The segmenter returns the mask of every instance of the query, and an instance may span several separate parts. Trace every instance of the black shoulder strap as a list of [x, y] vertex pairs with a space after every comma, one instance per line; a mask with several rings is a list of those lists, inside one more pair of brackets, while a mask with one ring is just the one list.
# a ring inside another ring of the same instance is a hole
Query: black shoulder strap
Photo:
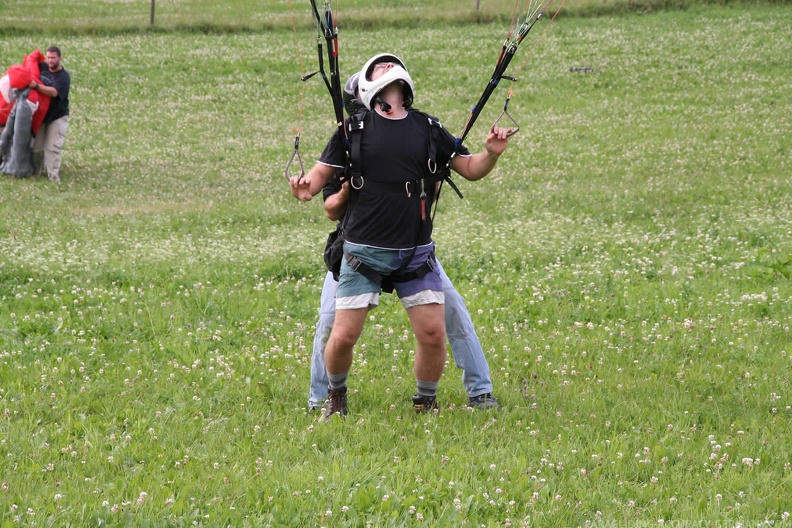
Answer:
[[[349, 117], [347, 121], [347, 140], [350, 144], [348, 146], [349, 157], [347, 171], [347, 177], [353, 187], [357, 189], [362, 185], [361, 154], [361, 141], [359, 136], [362, 132], [364, 128], [364, 123], [368, 110], [363, 108]], [[361, 185], [357, 185], [358, 181]]]
[[427, 156], [427, 173], [431, 179], [433, 177], [437, 174], [437, 143], [443, 126], [438, 118], [414, 108], [410, 108], [409, 111], [420, 116], [428, 122], [430, 129], [429, 142]]
[[[427, 119], [431, 127], [429, 151], [429, 158], [427, 162], [428, 168], [436, 181], [441, 183], [448, 182], [449, 186], [453, 189], [460, 199], [464, 198], [461, 192], [451, 178], [450, 167], [447, 165], [440, 167], [436, 167], [437, 149], [437, 145], [440, 140], [440, 135], [444, 127], [438, 118], [416, 109], [410, 109]], [[438, 189], [437, 198], [439, 198], [440, 191]], [[434, 202], [436, 207], [437, 201]]]

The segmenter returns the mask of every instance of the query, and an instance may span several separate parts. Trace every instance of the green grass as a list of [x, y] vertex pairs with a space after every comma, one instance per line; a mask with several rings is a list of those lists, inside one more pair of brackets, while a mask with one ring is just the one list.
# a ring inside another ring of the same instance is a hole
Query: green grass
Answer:
[[[157, 31], [220, 32], [257, 31], [310, 26], [311, 3], [307, 0], [217, 1], [211, 0], [160, 0], [154, 2], [154, 20], [152, 25], [152, 2], [144, 0], [71, 0], [67, 2], [50, 2], [43, 0], [1, 0], [0, 5], [4, 17], [0, 27], [0, 34], [27, 34], [42, 30], [67, 34], [102, 34], [122, 32]], [[331, 0], [330, 4], [342, 27], [364, 29], [387, 27], [413, 28], [417, 25], [503, 21], [509, 21], [518, 7], [537, 6], [538, 0], [401, 0]], [[554, 13], [563, 4], [562, 16], [581, 16], [586, 17], [696, 8], [708, 5], [763, 5], [784, 4], [784, 0], [642, 0], [554, 0], [547, 12]], [[316, 0], [320, 10], [325, 2]]]
[[[440, 384], [441, 413], [427, 418], [412, 415], [414, 340], [399, 302], [385, 295], [361, 338], [350, 383], [350, 417], [343, 423], [320, 423], [305, 410], [313, 329], [323, 273], [320, 248], [331, 226], [317, 201], [302, 205], [290, 198], [283, 173], [299, 127], [305, 161], [316, 159], [334, 128], [325, 88], [316, 77], [301, 88], [298, 75], [314, 67], [315, 39], [307, 25], [298, 28], [299, 57], [289, 23], [262, 31], [147, 31], [107, 29], [104, 9], [148, 8], [147, 2], [82, 4], [85, 28], [66, 15], [69, 3], [52, 4], [65, 26], [58, 33], [7, 30], [0, 48], [0, 65], [15, 64], [34, 48], [59, 44], [72, 77], [72, 116], [59, 186], [42, 179], [0, 178], [0, 526], [645, 526], [650, 525], [787, 526], [792, 492], [790, 371], [792, 174], [792, 9], [785, 5], [697, 6], [640, 15], [562, 18], [555, 23], [520, 74], [509, 109], [523, 127], [491, 175], [479, 183], [461, 183], [464, 201], [445, 189], [435, 218], [438, 255], [471, 309], [503, 408], [497, 413], [469, 413], [458, 370], [450, 363]], [[506, 29], [502, 22], [443, 24], [441, 20], [408, 29], [382, 23], [375, 35], [364, 25], [342, 28], [342, 73], [346, 76], [377, 50], [393, 51], [404, 58], [416, 83], [417, 107], [436, 115], [456, 134], [487, 80]], [[506, 94], [499, 88], [467, 141], [477, 151]], [[4, 17], [22, 4], [5, 0]], [[158, 1], [164, 15], [176, 5]], [[286, 2], [269, 6], [287, 14]]]

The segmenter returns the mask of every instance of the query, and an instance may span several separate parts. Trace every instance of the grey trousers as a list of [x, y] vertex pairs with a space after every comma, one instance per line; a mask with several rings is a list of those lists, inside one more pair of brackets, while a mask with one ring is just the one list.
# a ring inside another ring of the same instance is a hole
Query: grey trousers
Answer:
[[41, 174], [45, 166], [50, 180], [59, 181], [59, 174], [61, 165], [62, 151], [69, 122], [69, 115], [60, 118], [50, 123], [42, 124], [35, 138], [33, 146], [34, 162], [34, 174]]

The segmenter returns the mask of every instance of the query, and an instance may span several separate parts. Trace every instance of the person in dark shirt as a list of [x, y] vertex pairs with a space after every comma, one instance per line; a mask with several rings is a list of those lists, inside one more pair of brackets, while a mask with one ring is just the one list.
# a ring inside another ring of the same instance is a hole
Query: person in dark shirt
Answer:
[[[345, 258], [342, 262], [336, 299], [336, 319], [325, 350], [325, 365], [329, 380], [328, 407], [325, 419], [347, 415], [347, 378], [352, 365], [353, 349], [362, 332], [368, 310], [377, 305], [382, 288], [375, 276], [406, 275], [428, 267], [429, 271], [404, 282], [394, 281], [396, 291], [406, 310], [418, 344], [414, 365], [417, 387], [413, 402], [416, 412], [427, 412], [437, 408], [436, 395], [446, 356], [443, 288], [439, 270], [435, 264], [431, 219], [426, 207], [434, 201], [435, 184], [426, 172], [428, 147], [433, 130], [421, 113], [410, 111], [414, 89], [413, 82], [401, 59], [391, 54], [380, 54], [368, 60], [359, 74], [359, 93], [367, 112], [360, 122], [362, 132], [359, 137], [361, 178], [354, 175], [350, 182], [352, 190], [346, 227]], [[450, 163], [450, 168], [468, 180], [479, 180], [491, 171], [507, 145], [509, 130], [493, 127], [486, 139], [484, 151], [471, 156], [464, 146], [456, 146], [454, 137], [443, 129], [434, 145], [436, 152], [431, 164], [441, 168]], [[316, 165], [302, 177], [294, 176], [290, 179], [291, 195], [306, 202], [320, 192], [334, 173], [345, 166], [343, 132], [337, 130]]]
[[[478, 409], [492, 409], [500, 407], [492, 393], [493, 389], [489, 366], [469, 312], [464, 300], [440, 265], [440, 261], [436, 260], [443, 286], [446, 333], [456, 367], [463, 370], [462, 381], [468, 396], [468, 406]], [[329, 382], [325, 366], [324, 355], [328, 339], [335, 320], [336, 296], [338, 282], [332, 271], [328, 271], [322, 288], [321, 299], [311, 362], [308, 406], [310, 410], [319, 410], [328, 395]], [[327, 217], [336, 222], [342, 220], [348, 205], [350, 193], [349, 181], [345, 181], [345, 171], [339, 170], [328, 182], [322, 191]], [[358, 87], [359, 71], [348, 79], [344, 86], [343, 101], [348, 115], [354, 115], [365, 108], [359, 98]]]
[[34, 158], [34, 169], [36, 173], [41, 174], [45, 166], [50, 181], [59, 182], [62, 155], [62, 151], [69, 122], [69, 105], [70, 75], [61, 63], [61, 51], [58, 47], [52, 46], [46, 50], [46, 62], [39, 64], [41, 83], [34, 81], [30, 83], [31, 88], [51, 97], [49, 108], [43, 120], [43, 124], [36, 135], [33, 148]]

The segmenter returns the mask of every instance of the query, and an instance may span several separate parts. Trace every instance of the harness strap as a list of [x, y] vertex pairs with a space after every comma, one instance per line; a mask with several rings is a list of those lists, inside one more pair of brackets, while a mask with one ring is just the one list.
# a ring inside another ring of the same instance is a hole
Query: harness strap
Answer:
[[[428, 114], [418, 111], [422, 115], [428, 119], [431, 129], [429, 148], [428, 168], [431, 174], [435, 176], [436, 180], [442, 182], [447, 181], [451, 187], [459, 197], [460, 199], [464, 196], [451, 178], [449, 166], [441, 167], [438, 176], [436, 163], [437, 155], [437, 145], [443, 125], [437, 118]], [[439, 198], [439, 190], [436, 197]]]
[[406, 193], [409, 198], [413, 194], [420, 193], [422, 183], [427, 179], [416, 180], [412, 180], [405, 182], [379, 182], [368, 179], [365, 183], [366, 189], [379, 193]]
[[440, 129], [443, 129], [442, 125], [438, 119], [422, 112], [419, 113], [427, 117], [430, 127], [430, 139], [428, 147], [428, 157], [427, 166], [430, 174], [435, 175], [437, 168], [436, 162], [437, 158], [437, 141], [436, 139], [439, 134]]
[[[349, 169], [349, 180], [353, 188], [359, 190], [364, 184], [361, 167], [361, 143], [360, 138], [356, 136], [364, 130], [364, 121], [365, 111], [361, 111], [349, 117], [347, 126], [348, 128], [347, 141], [351, 143], [351, 149], [348, 161]], [[347, 146], [348, 152], [350, 145]]]
[[[360, 190], [364, 184], [372, 183], [364, 179], [361, 166], [361, 143], [359, 135], [364, 129], [364, 121], [369, 110], [361, 109], [346, 120], [346, 146], [349, 153], [348, 166], [348, 175], [353, 189]], [[425, 172], [426, 176], [423, 180], [416, 180], [418, 186], [413, 190], [407, 189], [408, 194], [419, 191], [420, 186], [425, 184], [429, 181], [435, 182], [447, 180], [458, 195], [462, 197], [461, 193], [453, 182], [450, 182], [450, 174], [442, 167], [438, 174], [437, 157], [439, 138], [444, 125], [435, 117], [418, 110], [410, 108], [409, 111], [421, 116], [427, 120], [430, 130], [427, 152], [427, 159]], [[384, 192], [389, 192], [385, 187], [377, 187]], [[400, 183], [398, 187], [404, 187]]]
[[392, 273], [387, 275], [382, 275], [353, 255], [344, 250], [344, 256], [349, 267], [353, 270], [363, 275], [370, 280], [380, 286], [383, 292], [388, 293], [393, 293], [395, 283], [403, 283], [422, 278], [430, 272], [434, 270], [436, 266], [434, 251], [429, 254], [426, 261], [417, 269], [407, 272]]
[[[451, 178], [450, 173], [444, 177], [444, 181], [448, 182], [449, 186], [453, 189], [460, 199], [463, 199], [464, 197], [461, 192], [457, 186]], [[438, 194], [439, 196], [439, 191]]]

